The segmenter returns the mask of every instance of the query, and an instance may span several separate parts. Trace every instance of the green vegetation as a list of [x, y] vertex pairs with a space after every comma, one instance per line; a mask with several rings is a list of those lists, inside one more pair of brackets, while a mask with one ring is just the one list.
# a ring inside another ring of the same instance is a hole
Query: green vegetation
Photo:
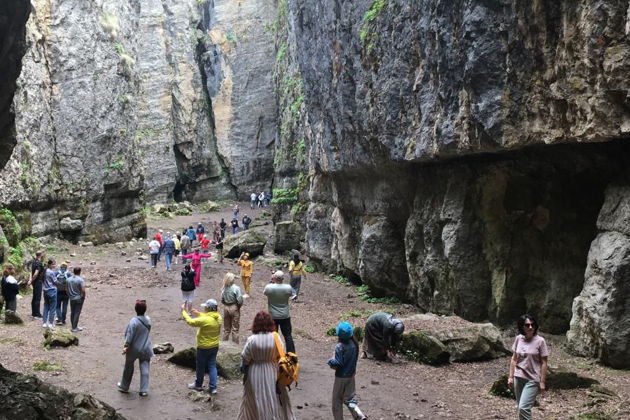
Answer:
[[19, 224], [12, 211], [8, 209], [4, 208], [0, 208], [0, 225], [2, 228], [7, 239], [9, 244], [14, 245], [18, 243], [21, 237], [22, 230]]
[[61, 363], [54, 362], [38, 361], [33, 364], [33, 369], [37, 371], [60, 371], [64, 368], [63, 367]]
[[279, 62], [283, 60], [286, 56], [288, 46], [286, 42], [283, 42], [278, 49], [278, 51], [276, 57], [276, 62]]
[[108, 33], [112, 38], [116, 38], [120, 29], [120, 25], [118, 17], [106, 11], [103, 11], [99, 22], [104, 31]]
[[208, 1], [206, 0], [196, 0], [197, 5], [202, 5], [206, 3]]
[[292, 203], [297, 201], [298, 199], [299, 190], [296, 188], [289, 188], [285, 189], [274, 189], [272, 193], [273, 197], [271, 201], [272, 204], [277, 204]]
[[401, 303], [399, 299], [395, 297], [373, 297], [370, 291], [369, 286], [365, 285], [357, 286], [357, 291], [360, 300], [365, 301], [370, 303], [383, 304], [394, 304]]
[[124, 54], [125, 52], [125, 50], [123, 46], [120, 42], [117, 42], [114, 44], [116, 52], [119, 54]]
[[316, 270], [313, 266], [307, 265], [305, 265], [304, 270], [308, 273], [312, 273], [316, 272]]
[[291, 215], [296, 216], [300, 215], [301, 214], [305, 211], [307, 207], [305, 203], [299, 202], [297, 203], [296, 203], [292, 206], [290, 211]]
[[375, 0], [372, 4], [369, 9], [364, 15], [363, 19], [363, 23], [359, 32], [359, 37], [362, 42], [367, 46], [368, 51], [372, 50], [377, 39], [377, 35], [370, 30], [370, 26], [379, 16], [386, 5], [386, 0]]
[[349, 311], [344, 313], [339, 316], [339, 321], [343, 321], [347, 320], [351, 318], [359, 318], [364, 319], [369, 317], [374, 312], [372, 311], [351, 310]]
[[235, 35], [231, 33], [227, 33], [226, 35], [226, 39], [227, 41], [232, 43], [232, 44], [236, 45], [237, 41]]
[[122, 156], [118, 156], [117, 160], [109, 164], [108, 168], [117, 170], [118, 169], [122, 169], [124, 166], [124, 161]]
[[329, 277], [331, 281], [341, 284], [348, 285], [350, 284], [349, 280], [345, 277], [341, 275], [332, 275], [332, 273]]

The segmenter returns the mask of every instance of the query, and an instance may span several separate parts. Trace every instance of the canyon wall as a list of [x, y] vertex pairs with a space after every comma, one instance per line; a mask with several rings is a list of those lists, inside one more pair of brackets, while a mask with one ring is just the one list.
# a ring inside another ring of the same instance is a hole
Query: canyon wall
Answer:
[[[470, 2], [357, 0], [312, 2], [288, 0], [286, 19], [304, 93], [305, 139], [308, 179], [291, 198], [293, 207], [306, 206], [303, 247], [313, 263], [369, 285], [375, 295], [395, 296], [436, 313], [455, 313], [472, 320], [489, 320], [506, 326], [528, 310], [537, 315], [543, 331], [561, 333], [578, 324], [583, 311], [572, 311], [572, 299], [584, 292], [586, 261], [600, 228], [597, 222], [608, 188], [628, 185], [629, 86], [630, 47], [627, 38], [630, 27], [627, 4], [609, 1], [551, 2]], [[629, 344], [610, 347], [610, 339], [596, 329], [580, 331], [595, 331], [591, 341], [628, 360]], [[617, 318], [629, 319], [630, 309], [619, 309], [629, 290], [617, 287], [615, 308], [622, 312], [605, 320], [594, 315], [594, 324], [608, 325]], [[286, 180], [281, 168], [276, 170], [276, 180]], [[620, 231], [618, 239], [630, 243], [630, 237]], [[291, 213], [284, 211], [277, 219], [292, 219]], [[593, 300], [583, 299], [576, 306], [592, 305]], [[288, 118], [280, 114], [280, 128]], [[594, 354], [593, 346], [581, 352]]]

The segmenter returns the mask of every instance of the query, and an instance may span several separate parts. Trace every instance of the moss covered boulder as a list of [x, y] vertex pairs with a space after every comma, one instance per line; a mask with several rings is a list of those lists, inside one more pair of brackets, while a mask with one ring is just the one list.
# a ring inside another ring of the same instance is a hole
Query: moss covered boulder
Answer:
[[497, 327], [488, 322], [483, 324], [472, 324], [464, 328], [449, 329], [437, 332], [433, 335], [438, 339], [446, 346], [451, 356], [450, 360], [453, 362], [463, 362], [487, 360], [511, 355], [511, 353], [504, 345], [501, 339], [501, 334]]
[[167, 360], [170, 362], [180, 366], [192, 369], [196, 369], [196, 348], [191, 347], [177, 352]]
[[6, 310], [4, 314], [5, 318], [5, 324], [9, 324], [20, 325], [24, 323], [20, 316], [15, 312], [10, 310]]
[[239, 379], [243, 376], [240, 370], [241, 354], [242, 350], [240, 346], [231, 342], [221, 342], [217, 356], [217, 369], [220, 376], [226, 379]]
[[224, 241], [224, 247], [225, 255], [229, 258], [238, 258], [242, 252], [248, 252], [252, 258], [262, 254], [267, 239], [260, 233], [251, 229], [249, 230], [245, 230], [233, 235], [227, 236]]
[[72, 345], [78, 345], [79, 341], [78, 337], [69, 330], [65, 329], [46, 329], [44, 332], [44, 346], [51, 347], [68, 347]]
[[450, 354], [446, 346], [438, 339], [424, 331], [411, 331], [413, 332], [403, 334], [399, 347], [399, 352], [407, 358], [411, 360], [433, 365], [438, 365], [448, 363], [450, 359]]
[[[563, 369], [549, 369], [548, 372], [546, 384], [547, 389], [588, 389], [589, 387], [594, 392], [604, 393], [605, 392], [595, 391], [603, 388], [598, 386], [599, 382], [591, 378], [581, 376], [573, 372], [567, 371]], [[490, 387], [489, 393], [496, 396], [513, 399], [515, 398], [514, 391], [507, 386], [508, 374], [506, 373], [498, 378]]]

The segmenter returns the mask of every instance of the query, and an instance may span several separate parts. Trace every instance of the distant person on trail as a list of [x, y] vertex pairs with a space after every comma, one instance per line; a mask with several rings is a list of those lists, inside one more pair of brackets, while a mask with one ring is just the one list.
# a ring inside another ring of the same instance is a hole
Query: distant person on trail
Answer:
[[203, 238], [204, 233], [205, 235], [205, 227], [200, 223], [199, 222], [196, 231], [196, 238], [200, 243]]
[[33, 318], [42, 318], [41, 309], [41, 301], [43, 288], [43, 284], [45, 276], [45, 268], [43, 263], [44, 257], [43, 251], [37, 251], [34, 259], [31, 264], [31, 276], [26, 286], [33, 286], [33, 294], [31, 303], [32, 315]]
[[161, 256], [163, 252], [163, 248], [164, 242], [162, 235], [163, 231], [161, 229], [156, 233], [155, 238], [158, 242], [159, 242], [160, 246], [157, 259], [159, 261], [161, 260]]
[[292, 300], [297, 301], [299, 296], [302, 278], [306, 278], [306, 274], [304, 270], [304, 264], [299, 258], [299, 254], [294, 254], [293, 259], [289, 263], [289, 267], [288, 267], [290, 279], [290, 284], [293, 290], [293, 294], [291, 297]]
[[180, 253], [182, 260], [182, 264], [186, 264], [187, 263], [187, 259], [183, 258], [183, 255], [189, 254], [191, 246], [191, 241], [188, 235], [184, 235], [181, 237], [180, 246], [181, 251]]
[[181, 273], [181, 284], [182, 298], [184, 306], [186, 311], [190, 312], [192, 309], [192, 304], [196, 287], [195, 281], [195, 277], [196, 273], [192, 270], [190, 265], [187, 263]]
[[0, 285], [1, 293], [5, 303], [5, 307], [7, 311], [11, 311], [16, 312], [17, 306], [17, 296], [19, 293], [19, 285], [17, 281], [14, 276], [15, 274], [15, 269], [12, 264], [6, 263], [4, 267], [1, 284]]
[[152, 268], [156, 268], [160, 247], [161, 246], [159, 242], [155, 239], [154, 239], [149, 242], [149, 251], [151, 259], [151, 264]]
[[282, 271], [276, 271], [271, 278], [271, 283], [265, 286], [264, 293], [268, 300], [268, 309], [273, 319], [277, 329], [281, 330], [286, 343], [286, 351], [295, 353], [295, 348], [292, 336], [292, 328], [289, 310], [289, 298], [292, 294], [292, 290], [291, 286], [287, 284], [283, 284], [284, 274]]
[[237, 219], [235, 217], [233, 220], [232, 218], [231, 225], [232, 229], [232, 233], [235, 234], [239, 232], [239, 224]]
[[139, 395], [145, 398], [148, 394], [150, 365], [150, 361], [153, 356], [153, 349], [150, 337], [151, 325], [151, 321], [149, 317], [145, 315], [147, 307], [145, 300], [136, 300], [135, 307], [136, 316], [131, 319], [128, 324], [125, 331], [125, 339], [122, 352], [125, 357], [125, 363], [121, 381], [117, 385], [119, 391], [124, 393], [128, 392], [133, 377], [135, 360], [138, 360], [140, 369], [140, 386]]
[[224, 324], [223, 341], [226, 341], [230, 339], [230, 334], [232, 337], [232, 341], [237, 344], [239, 343], [240, 314], [240, 310], [243, 303], [242, 290], [234, 283], [235, 275], [232, 273], [225, 273], [223, 281], [223, 285], [221, 297], [221, 302], [224, 306]]
[[546, 390], [546, 382], [549, 351], [544, 338], [538, 335], [538, 324], [533, 316], [526, 314], [518, 318], [517, 325], [519, 333], [514, 342], [512, 348], [513, 355], [511, 359], [508, 380], [508, 386], [513, 389], [516, 397], [519, 420], [532, 420], [531, 412], [535, 402], [537, 394]]
[[224, 242], [223, 238], [219, 237], [216, 242], [215, 246], [218, 254], [220, 264], [224, 262], [223, 250], [224, 248]]
[[238, 203], [235, 203], [233, 207], [233, 217], [234, 219], [238, 219], [240, 210], [240, 207]]
[[219, 222], [220, 232], [221, 238], [224, 239], [225, 237], [225, 232], [227, 225], [227, 224], [224, 220], [224, 218], [222, 218], [220, 224]]
[[275, 329], [273, 321], [270, 315], [267, 311], [262, 310], [257, 313], [254, 319], [252, 327], [252, 334], [248, 339], [243, 349], [241, 366], [245, 373], [243, 382], [244, 388], [243, 396], [237, 419], [242, 420], [261, 420], [265, 419], [282, 420], [295, 420], [286, 386], [277, 386], [278, 364], [280, 354], [275, 341]]
[[251, 283], [251, 279], [253, 272], [253, 262], [249, 258], [249, 253], [243, 252], [237, 261], [237, 264], [241, 266], [241, 271], [240, 273], [245, 293], [243, 297], [248, 298], [249, 296]]
[[69, 298], [67, 291], [67, 281], [71, 274], [67, 269], [67, 262], [60, 263], [60, 268], [57, 274], [57, 304], [56, 308], [57, 322], [56, 320], [57, 325], [65, 325], [66, 321]]
[[265, 193], [265, 197], [266, 205], [269, 206], [272, 198], [272, 195], [269, 191]]
[[353, 326], [347, 322], [340, 322], [336, 328], [336, 333], [338, 340], [335, 349], [334, 357], [328, 360], [328, 365], [335, 370], [335, 378], [332, 395], [332, 411], [334, 420], [343, 420], [343, 404], [345, 404], [350, 412], [353, 419], [364, 419], [368, 418], [360, 411], [356, 398], [355, 389], [355, 376], [357, 363], [359, 352], [359, 346], [353, 335]]
[[258, 207], [264, 207], [265, 205], [265, 192], [263, 191], [261, 191], [258, 197]]
[[189, 226], [189, 227], [186, 232], [186, 234], [189, 238], [191, 245], [192, 246], [196, 237], [196, 233], [192, 226]]
[[243, 225], [245, 230], [248, 230], [249, 228], [250, 223], [251, 225], [252, 219], [246, 214], [245, 214], [242, 220]]
[[174, 234], [172, 238], [175, 245], [175, 251], [173, 264], [177, 264], [179, 254], [180, 256], [181, 244], [181, 236], [179, 233], [175, 234]]
[[165, 270], [170, 272], [172, 268], [172, 260], [175, 253], [175, 244], [171, 236], [168, 232], [164, 240], [163, 246], [163, 250], [165, 257], [165, 263], [166, 267]]
[[50, 259], [47, 264], [43, 286], [44, 301], [43, 318], [43, 322], [42, 327], [47, 328], [54, 328], [54, 319], [56, 314], [57, 300], [57, 290], [56, 286], [57, 282], [57, 273], [55, 261]]
[[217, 221], [214, 221], [213, 224], [213, 236], [212, 240], [215, 241], [220, 237], [220, 229], [218, 224]]
[[199, 391], [203, 390], [203, 380], [207, 371], [209, 375], [209, 390], [211, 394], [217, 394], [217, 375], [216, 358], [219, 348], [219, 338], [222, 319], [220, 315], [217, 311], [218, 304], [215, 299], [210, 299], [201, 305], [205, 310], [204, 314], [194, 309], [190, 312], [197, 317], [192, 319], [186, 310], [184, 305], [182, 305], [182, 316], [189, 326], [198, 327], [196, 337], [197, 344], [196, 359], [196, 378], [195, 382], [188, 384], [188, 388]]
[[254, 192], [252, 192], [250, 196], [250, 209], [252, 209], [253, 210], [256, 206], [257, 198], [257, 194]]
[[210, 253], [206, 254], [200, 254], [199, 249], [195, 249], [194, 253], [192, 254], [183, 255], [181, 258], [192, 259], [191, 266], [195, 273], [194, 280], [195, 286], [199, 288], [201, 273], [201, 258], [208, 258], [212, 256]]
[[378, 312], [371, 315], [368, 319], [365, 325], [365, 338], [363, 342], [363, 358], [374, 358], [378, 360], [390, 362], [396, 362], [396, 360], [391, 354], [391, 349], [397, 345], [404, 331], [404, 325], [401, 320], [393, 317], [393, 315], [383, 312]]
[[78, 332], [84, 329], [78, 326], [80, 316], [86, 297], [86, 288], [84, 279], [80, 277], [81, 271], [81, 267], [75, 267], [73, 270], [73, 276], [68, 279], [67, 286], [67, 291], [69, 296], [71, 311], [71, 324], [73, 332]]
[[206, 252], [209, 250], [209, 246], [211, 241], [208, 238], [206, 234], [204, 234], [203, 237], [200, 242], [200, 248], [202, 252]]

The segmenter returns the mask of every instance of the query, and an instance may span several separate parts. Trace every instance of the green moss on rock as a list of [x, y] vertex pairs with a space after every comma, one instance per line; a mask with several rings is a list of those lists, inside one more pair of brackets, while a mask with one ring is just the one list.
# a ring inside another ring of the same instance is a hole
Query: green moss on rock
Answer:
[[434, 337], [423, 331], [414, 331], [409, 333], [403, 334], [399, 348], [400, 353], [410, 360], [432, 365], [438, 365], [448, 363], [450, 358], [450, 354], [444, 344]]

